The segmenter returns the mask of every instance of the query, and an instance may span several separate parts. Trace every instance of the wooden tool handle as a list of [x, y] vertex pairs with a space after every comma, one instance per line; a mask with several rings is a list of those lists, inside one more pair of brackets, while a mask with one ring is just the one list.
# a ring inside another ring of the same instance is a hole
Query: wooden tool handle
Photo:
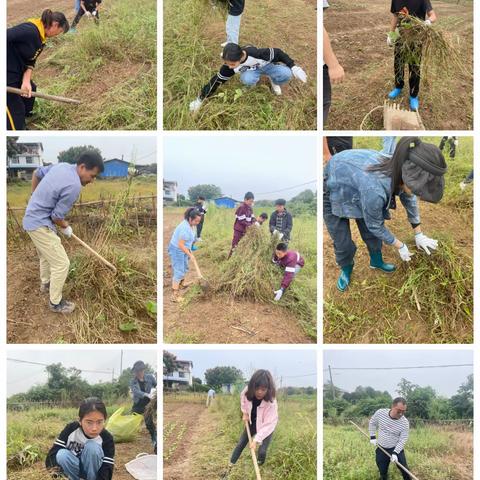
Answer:
[[192, 255], [191, 259], [193, 263], [198, 277], [202, 279], [204, 278], [201, 272], [195, 257]]
[[117, 273], [117, 270], [115, 266], [109, 262], [99, 254], [91, 247], [86, 243], [74, 234], [72, 233], [71, 237], [74, 239], [98, 259], [105, 265], [115, 273]]
[[[79, 100], [69, 98], [60, 96], [46, 94], [32, 91], [31, 94], [32, 97], [43, 98], [41, 99], [56, 101], [64, 103], [75, 104], [79, 104], [83, 103]], [[20, 95], [24, 95], [25, 93], [24, 91], [18, 88], [12, 87], [7, 87], [7, 92], [16, 94]]]
[[254, 466], [255, 471], [257, 480], [261, 480], [261, 476], [260, 471], [257, 460], [255, 450], [251, 448], [250, 447], [251, 442], [252, 444], [252, 439], [248, 420], [244, 420], [245, 426], [247, 433], [249, 441], [249, 447], [251, 453], [252, 459]]

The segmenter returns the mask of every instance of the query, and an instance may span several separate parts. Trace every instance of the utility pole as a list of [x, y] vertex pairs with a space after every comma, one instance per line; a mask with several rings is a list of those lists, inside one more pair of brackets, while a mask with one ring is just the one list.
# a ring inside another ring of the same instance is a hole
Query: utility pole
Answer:
[[331, 367], [329, 364], [328, 368], [329, 372], [330, 382], [332, 394], [333, 401], [334, 400], [336, 399], [335, 391], [335, 388], [333, 383], [333, 379], [332, 374]]
[[123, 348], [121, 351], [120, 366], [120, 370], [119, 377], [121, 376], [123, 369]]
[[114, 368], [112, 368], [112, 383], [114, 383]]

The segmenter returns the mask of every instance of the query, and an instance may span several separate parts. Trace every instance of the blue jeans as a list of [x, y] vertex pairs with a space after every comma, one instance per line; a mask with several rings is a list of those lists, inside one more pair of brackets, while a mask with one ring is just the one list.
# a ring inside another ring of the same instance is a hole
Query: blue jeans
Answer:
[[189, 257], [181, 250], [179, 248], [173, 247], [170, 244], [168, 251], [172, 265], [173, 273], [173, 280], [177, 283], [184, 279], [189, 270]]
[[69, 480], [79, 480], [82, 478], [88, 480], [96, 480], [98, 472], [102, 464], [104, 454], [101, 446], [92, 440], [87, 441], [81, 454], [79, 457], [75, 456], [69, 449], [62, 449], [57, 452], [56, 457], [57, 463]]
[[234, 16], [229, 14], [226, 23], [226, 27], [227, 43], [232, 43], [239, 44], [239, 39], [241, 20], [242, 15]]
[[80, 0], [75, 0], [75, 12], [78, 12], [80, 10], [80, 6], [81, 2]]
[[254, 70], [248, 70], [241, 73], [240, 78], [241, 82], [247, 86], [255, 86], [263, 75], [269, 76], [273, 83], [277, 85], [281, 85], [287, 83], [292, 77], [292, 72], [290, 68], [284, 65], [279, 65], [271, 63], [261, 68]]

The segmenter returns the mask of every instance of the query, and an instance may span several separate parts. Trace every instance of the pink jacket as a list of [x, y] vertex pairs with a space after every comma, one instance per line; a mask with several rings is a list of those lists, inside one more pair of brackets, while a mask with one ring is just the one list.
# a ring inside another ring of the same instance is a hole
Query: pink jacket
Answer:
[[[272, 402], [267, 402], [263, 400], [257, 409], [256, 434], [254, 439], [257, 443], [261, 444], [263, 440], [273, 433], [278, 422], [278, 407], [276, 399]], [[241, 399], [241, 411], [248, 414], [251, 422], [252, 402], [246, 398], [247, 386], [242, 392], [240, 397]]]

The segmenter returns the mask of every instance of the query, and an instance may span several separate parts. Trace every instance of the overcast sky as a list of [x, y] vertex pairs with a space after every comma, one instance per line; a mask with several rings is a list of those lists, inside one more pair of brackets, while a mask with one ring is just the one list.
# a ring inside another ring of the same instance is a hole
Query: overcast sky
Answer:
[[[214, 184], [220, 187], [223, 194], [242, 201], [246, 191], [252, 191], [257, 199], [274, 199], [282, 197], [288, 200], [307, 188], [316, 191], [316, 137], [299, 136], [212, 136], [181, 136], [164, 137], [164, 179], [179, 183], [179, 193], [186, 195], [189, 187], [199, 184]], [[312, 181], [313, 183], [296, 188], [288, 189]]]
[[[73, 351], [57, 349], [53, 351], [41, 350], [8, 350], [7, 358], [48, 364], [60, 363], [67, 368], [74, 367], [83, 370], [106, 371], [110, 373], [82, 373], [82, 377], [91, 383], [97, 383], [101, 381], [111, 381], [112, 376], [111, 372], [114, 368], [115, 379], [119, 376], [120, 368], [121, 350], [77, 350]], [[26, 391], [32, 386], [46, 384], [47, 376], [44, 366], [25, 364], [7, 360], [7, 396]], [[151, 349], [137, 350], [123, 350], [123, 369], [133, 366], [135, 361], [142, 360], [156, 368], [157, 352]]]
[[42, 142], [44, 150], [44, 161], [48, 163], [57, 163], [57, 157], [60, 152], [74, 146], [91, 145], [100, 149], [104, 158], [107, 159], [117, 158], [121, 159], [123, 154], [125, 161], [130, 161], [134, 152], [137, 160], [135, 164], [146, 164], [157, 163], [156, 152], [156, 137], [148, 136], [136, 136], [131, 134], [123, 136], [110, 136], [106, 135], [100, 136], [31, 136], [25, 135], [19, 136], [19, 142]]
[[421, 386], [430, 386], [436, 390], [439, 395], [450, 397], [456, 393], [460, 385], [466, 381], [468, 375], [473, 373], [473, 367], [441, 368], [416, 369], [412, 370], [369, 370], [365, 371], [353, 370], [338, 371], [334, 368], [367, 367], [398, 367], [467, 364], [473, 364], [473, 352], [463, 350], [444, 350], [440, 351], [426, 350], [366, 350], [329, 350], [324, 353], [324, 380], [328, 383], [328, 364], [333, 368], [333, 385], [347, 391], [352, 391], [358, 386], [369, 386], [381, 391], [387, 391], [393, 396], [397, 394], [396, 388], [402, 377]]
[[179, 360], [189, 360], [193, 362], [193, 375], [205, 381], [204, 374], [207, 369], [219, 366], [232, 366], [241, 370], [247, 380], [258, 368], [270, 370], [277, 383], [278, 388], [280, 384], [280, 377], [282, 377], [283, 386], [306, 387], [311, 386], [317, 388], [316, 361], [315, 351], [309, 350], [212, 350], [184, 350], [168, 349], [171, 353], [175, 354]]

